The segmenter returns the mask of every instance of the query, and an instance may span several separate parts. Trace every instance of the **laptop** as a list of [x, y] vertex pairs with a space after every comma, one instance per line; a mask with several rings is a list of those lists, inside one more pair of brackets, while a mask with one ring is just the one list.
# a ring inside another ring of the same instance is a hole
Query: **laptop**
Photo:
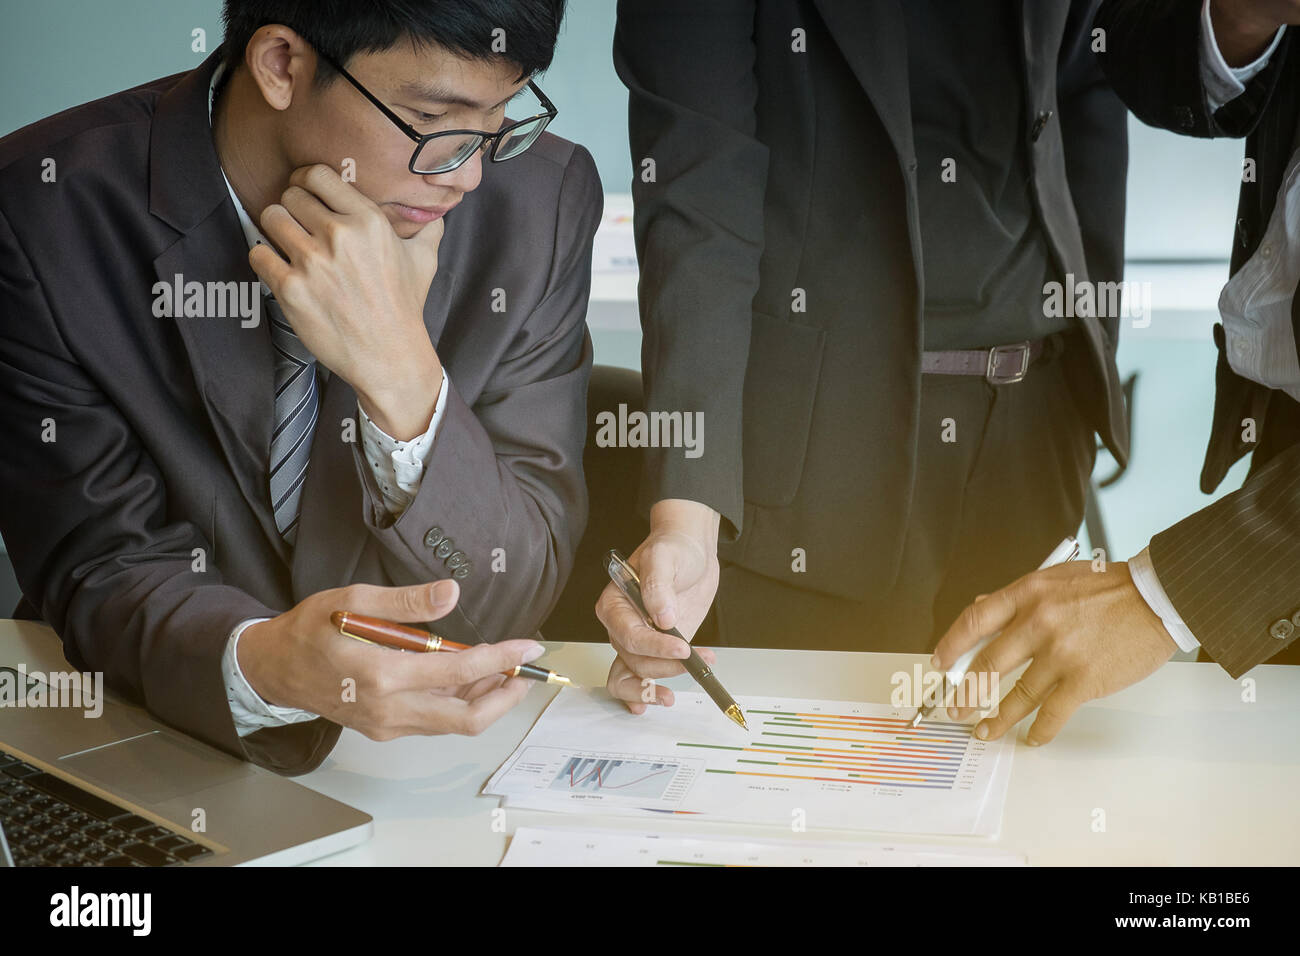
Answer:
[[[57, 637], [46, 627], [14, 621], [18, 640], [0, 639], [0, 855], [0, 865], [34, 866], [162, 866], [295, 865], [355, 846], [373, 835], [372, 816], [267, 770], [238, 759], [165, 726], [142, 709], [105, 694], [70, 696], [68, 668]], [[46, 706], [17, 706], [16, 688], [25, 700]], [[54, 700], [92, 706], [47, 706]]]

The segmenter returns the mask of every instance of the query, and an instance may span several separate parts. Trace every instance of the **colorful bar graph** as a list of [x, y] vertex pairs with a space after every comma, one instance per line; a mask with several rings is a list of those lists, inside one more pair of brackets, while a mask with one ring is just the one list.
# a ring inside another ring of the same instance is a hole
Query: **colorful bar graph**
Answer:
[[678, 747], [737, 753], [734, 768], [710, 766], [705, 773], [865, 785], [947, 790], [954, 788], [971, 733], [967, 725], [935, 721], [915, 729], [907, 718], [774, 711], [751, 709], [746, 713], [762, 727], [748, 747], [678, 741]]

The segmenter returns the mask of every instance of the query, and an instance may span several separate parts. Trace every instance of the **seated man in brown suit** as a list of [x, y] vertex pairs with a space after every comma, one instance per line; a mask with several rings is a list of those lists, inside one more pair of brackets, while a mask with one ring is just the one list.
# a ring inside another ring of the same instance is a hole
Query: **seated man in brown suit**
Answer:
[[[521, 699], [527, 688], [498, 674], [541, 653], [531, 638], [565, 582], [587, 514], [581, 462], [591, 346], [585, 323], [592, 237], [601, 212], [601, 185], [588, 152], [543, 130], [557, 111], [531, 77], [551, 62], [564, 0], [524, 0], [487, 12], [476, 2], [350, 4], [227, 0], [225, 45], [198, 68], [48, 118], [0, 140], [0, 407], [5, 425], [0, 524], [27, 602], [61, 635], [68, 658], [191, 735], [287, 774], [308, 771], [325, 757], [345, 724], [378, 739], [413, 733], [477, 732]], [[343, 638], [328, 620], [334, 609], [411, 622], [435, 620], [445, 637], [489, 645], [453, 655], [406, 655]]]

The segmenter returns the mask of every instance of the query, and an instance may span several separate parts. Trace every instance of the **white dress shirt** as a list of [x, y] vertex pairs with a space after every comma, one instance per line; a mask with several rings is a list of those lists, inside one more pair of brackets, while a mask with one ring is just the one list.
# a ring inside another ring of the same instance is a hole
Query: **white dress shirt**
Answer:
[[[1291, 318], [1292, 301], [1300, 281], [1300, 152], [1293, 151], [1268, 228], [1254, 254], [1232, 277], [1221, 292], [1219, 305], [1224, 327], [1227, 361], [1236, 374], [1300, 399], [1300, 368]], [[1245, 84], [1266, 66], [1286, 30], [1280, 27], [1270, 45], [1258, 59], [1242, 68], [1230, 68], [1223, 57], [1214, 34], [1209, 0], [1203, 0], [1199, 72], [1211, 112], [1245, 92]], [[1147, 548], [1131, 559], [1128, 565], [1135, 585], [1182, 651], [1192, 651], [1200, 645], [1173, 606], [1157, 577]]]
[[[415, 497], [421, 482], [445, 408], [449, 382], [444, 369], [444, 377], [429, 427], [424, 434], [408, 441], [396, 440], [380, 429], [358, 404], [363, 452], [381, 490], [386, 508], [395, 517], [399, 516]], [[223, 677], [237, 733], [242, 737], [264, 728], [315, 719], [318, 715], [302, 709], [273, 705], [263, 700], [249, 684], [238, 665], [237, 652], [238, 640], [246, 628], [267, 618], [254, 618], [242, 622], [233, 629], [222, 658]], [[267, 242], [240, 202], [223, 170], [223, 176], [249, 248]], [[222, 64], [214, 73], [210, 88], [210, 120], [215, 89], [226, 68]]]

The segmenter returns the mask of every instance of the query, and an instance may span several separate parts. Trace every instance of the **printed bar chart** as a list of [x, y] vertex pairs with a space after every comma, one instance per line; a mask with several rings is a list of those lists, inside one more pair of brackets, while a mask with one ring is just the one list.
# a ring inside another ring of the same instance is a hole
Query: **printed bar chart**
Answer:
[[735, 768], [709, 766], [706, 773], [929, 789], [950, 790], [959, 785], [959, 775], [966, 753], [969, 728], [955, 723], [931, 722], [913, 730], [908, 719], [837, 714], [815, 714], [752, 709], [747, 714], [758, 724], [755, 742], [747, 746], [677, 742], [680, 747], [750, 754], [746, 757], [735, 756]]
[[700, 818], [768, 824], [913, 833], [992, 835], [999, 829], [1014, 745], [1011, 739], [989, 742], [976, 739], [967, 725], [932, 720], [912, 729], [912, 713], [876, 703], [738, 697], [751, 722], [748, 732], [724, 720], [705, 694], [679, 690], [674, 707], [651, 708], [643, 715], [633, 715], [603, 692], [563, 690], [521, 744], [490, 779], [483, 792], [504, 797], [511, 807], [570, 812], [630, 814], [689, 814]]

